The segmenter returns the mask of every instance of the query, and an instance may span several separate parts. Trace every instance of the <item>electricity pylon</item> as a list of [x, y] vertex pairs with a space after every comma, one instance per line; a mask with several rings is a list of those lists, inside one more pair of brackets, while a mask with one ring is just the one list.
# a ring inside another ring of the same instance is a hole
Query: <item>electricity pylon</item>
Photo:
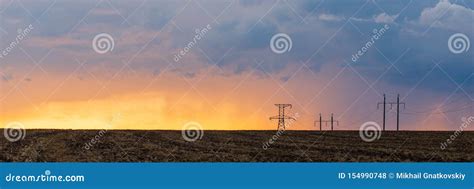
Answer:
[[269, 118], [271, 120], [278, 119], [278, 130], [282, 129], [284, 130], [286, 125], [285, 124], [285, 119], [289, 119], [296, 120], [295, 118], [288, 116], [285, 115], [285, 108], [290, 107], [288, 108], [292, 108], [292, 105], [290, 104], [275, 104], [279, 109], [279, 115], [277, 116], [273, 116]]
[[329, 123], [331, 124], [331, 131], [335, 130], [334, 129], [334, 122], [338, 123], [336, 124], [339, 125], [339, 121], [334, 120], [333, 115], [332, 113], [331, 115], [331, 119], [329, 120], [324, 120], [322, 119], [322, 115], [320, 112], [319, 117], [319, 121], [315, 121], [314, 124], [316, 128], [316, 124], [319, 122], [320, 127], [320, 131], [322, 131], [322, 123], [324, 122], [326, 126], [328, 122]]
[[404, 110], [405, 108], [405, 104], [404, 102], [400, 102], [400, 96], [398, 93], [397, 97], [397, 101], [395, 102], [386, 102], [386, 96], [387, 95], [383, 94], [383, 102], [379, 102], [377, 105], [377, 109], [379, 109], [379, 105], [383, 104], [383, 131], [385, 131], [386, 119], [386, 104], [390, 104], [390, 109], [392, 109], [393, 105], [396, 105], [397, 111], [397, 131], [399, 131], [399, 127], [400, 117], [399, 113], [400, 111], [400, 104], [403, 105]]

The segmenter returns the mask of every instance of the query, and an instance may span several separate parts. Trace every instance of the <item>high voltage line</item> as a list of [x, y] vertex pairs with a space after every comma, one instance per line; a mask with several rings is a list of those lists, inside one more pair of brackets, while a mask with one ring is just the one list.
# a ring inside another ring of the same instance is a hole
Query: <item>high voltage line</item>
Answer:
[[379, 108], [379, 105], [383, 105], [383, 131], [385, 131], [386, 121], [386, 105], [389, 104], [391, 109], [393, 105], [396, 105], [397, 111], [397, 131], [399, 130], [400, 114], [400, 105], [403, 105], [404, 110], [405, 108], [405, 104], [404, 102], [400, 102], [400, 96], [398, 93], [397, 97], [397, 101], [395, 102], [386, 102], [386, 96], [387, 95], [383, 94], [383, 102], [379, 102], [377, 105], [377, 108]]
[[[404, 110], [407, 103], [401, 102], [399, 93], [397, 96], [396, 101], [387, 101], [386, 94], [383, 94], [383, 101], [377, 103], [377, 109], [368, 115], [362, 118], [347, 125], [347, 126], [351, 126], [371, 116], [375, 113], [382, 107], [382, 123], [383, 127], [382, 130], [385, 131], [386, 129], [386, 117], [387, 105], [390, 105], [390, 110], [396, 105], [396, 130], [399, 131], [400, 129], [400, 114], [409, 115], [432, 114], [439, 114], [446, 113], [457, 112], [469, 109], [474, 107], [474, 104], [468, 105], [461, 107], [449, 109], [444, 111], [432, 112], [400, 112], [401, 105]], [[278, 120], [278, 129], [286, 129], [285, 120], [295, 120], [295, 118], [286, 115], [285, 108], [292, 108], [292, 104], [274, 104], [279, 108], [279, 112], [278, 116], [274, 116], [270, 117], [270, 120]], [[323, 122], [326, 127], [329, 123], [333, 132], [335, 123], [339, 127], [339, 121], [334, 119], [334, 115], [332, 112], [330, 119], [323, 119], [321, 112], [318, 118], [314, 121], [314, 125], [315, 129], [319, 123], [319, 130], [322, 131], [323, 129]], [[453, 103], [458, 101], [463, 98], [458, 98], [454, 100], [440, 106], [438, 107], [446, 106]], [[432, 111], [437, 109], [433, 109]]]
[[324, 120], [322, 119], [322, 115], [320, 112], [319, 117], [319, 121], [315, 121], [314, 124], [315, 128], [317, 123], [319, 123], [320, 127], [320, 131], [322, 131], [322, 123], [325, 123], [326, 127], [328, 122], [329, 124], [330, 122], [331, 127], [331, 131], [335, 130], [334, 129], [334, 122], [336, 122], [338, 126], [339, 125], [339, 121], [335, 120], [334, 121], [333, 115], [331, 112], [331, 116], [330, 120]]

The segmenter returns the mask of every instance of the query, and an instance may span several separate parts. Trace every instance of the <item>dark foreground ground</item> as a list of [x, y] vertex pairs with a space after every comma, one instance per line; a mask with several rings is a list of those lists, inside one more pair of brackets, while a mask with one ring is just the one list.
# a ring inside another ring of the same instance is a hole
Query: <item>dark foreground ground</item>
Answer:
[[[286, 131], [264, 151], [263, 144], [275, 135], [277, 131], [205, 131], [202, 138], [194, 142], [188, 142], [183, 139], [180, 131], [106, 131], [101, 133], [97, 130], [88, 131], [70, 130], [27, 130], [25, 138], [16, 142], [11, 142], [0, 136], [0, 161], [31, 162], [173, 162], [325, 162], [402, 162], [406, 161], [425, 162], [440, 162], [453, 161], [474, 162], [474, 132], [464, 132], [458, 136], [443, 151], [439, 145], [453, 135], [454, 131], [444, 132], [383, 132], [380, 139], [370, 143], [362, 141], [357, 131], [343, 131], [325, 132], [303, 131]], [[89, 150], [84, 146], [89, 142]], [[96, 144], [90, 141], [97, 139]]]

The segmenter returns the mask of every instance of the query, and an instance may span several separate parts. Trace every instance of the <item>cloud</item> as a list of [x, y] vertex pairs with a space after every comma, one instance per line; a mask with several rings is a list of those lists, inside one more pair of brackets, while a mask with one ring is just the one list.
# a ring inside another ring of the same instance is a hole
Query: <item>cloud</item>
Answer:
[[472, 23], [474, 16], [474, 10], [467, 8], [457, 4], [451, 3], [446, 0], [440, 0], [435, 7], [425, 8], [421, 13], [419, 20], [418, 21], [420, 25], [429, 26], [447, 29], [470, 30], [472, 31], [472, 28], [466, 27], [466, 23]]
[[386, 23], [391, 24], [389, 23], [394, 23], [395, 19], [399, 16], [399, 14], [393, 15], [389, 15], [385, 13], [382, 13], [378, 15], [373, 18], [375, 23]]
[[318, 17], [319, 20], [326, 21], [340, 21], [345, 20], [345, 18], [341, 16], [338, 16], [330, 14], [326, 14], [322, 13], [324, 14], [320, 14]]
[[391, 24], [396, 22], [394, 21], [398, 18], [399, 14], [394, 15], [390, 15], [384, 12], [377, 15], [374, 15], [370, 18], [365, 18], [351, 17], [350, 20], [361, 22], [371, 22], [379, 24], [382, 23]]

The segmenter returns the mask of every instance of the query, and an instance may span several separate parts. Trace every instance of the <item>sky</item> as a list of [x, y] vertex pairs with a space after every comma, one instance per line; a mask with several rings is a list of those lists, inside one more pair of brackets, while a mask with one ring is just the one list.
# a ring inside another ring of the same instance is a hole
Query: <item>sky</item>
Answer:
[[[405, 107], [400, 109], [400, 128], [407, 130], [455, 130], [460, 128], [464, 119], [474, 116], [474, 51], [470, 44], [474, 38], [474, 0], [398, 1], [351, 0], [347, 1], [311, 0], [288, 1], [284, 0], [212, 0], [208, 1], [192, 0], [116, 0], [60, 0], [0, 0], [0, 127], [6, 127], [12, 123], [20, 123], [27, 128], [96, 129], [181, 129], [189, 123], [198, 123], [203, 129], [232, 130], [250, 130], [277, 129], [277, 121], [268, 118], [279, 114], [275, 104], [293, 104], [286, 112], [297, 119], [287, 129], [308, 130], [320, 129], [314, 123], [321, 113], [325, 121], [333, 114], [338, 123], [336, 130], [356, 130], [367, 121], [382, 124], [382, 109], [376, 107], [386, 93], [387, 102], [395, 102], [398, 94]], [[387, 105], [387, 129], [396, 129], [396, 107]], [[282, 33], [288, 43], [272, 43], [272, 38]], [[274, 49], [283, 44], [283, 49]]]

